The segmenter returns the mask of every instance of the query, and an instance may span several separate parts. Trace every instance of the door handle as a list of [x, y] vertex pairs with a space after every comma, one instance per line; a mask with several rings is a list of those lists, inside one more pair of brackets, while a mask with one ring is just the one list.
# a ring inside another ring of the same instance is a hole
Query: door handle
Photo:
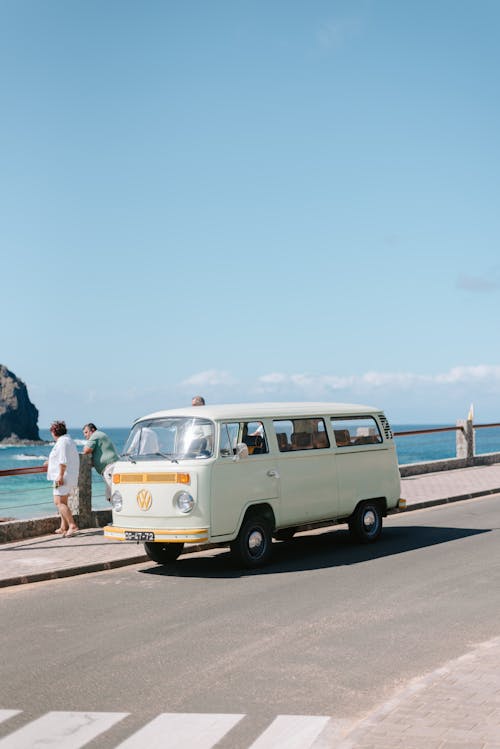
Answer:
[[278, 471], [274, 469], [269, 469], [267, 472], [267, 476], [272, 477], [270, 478], [275, 478], [279, 479], [280, 477]]

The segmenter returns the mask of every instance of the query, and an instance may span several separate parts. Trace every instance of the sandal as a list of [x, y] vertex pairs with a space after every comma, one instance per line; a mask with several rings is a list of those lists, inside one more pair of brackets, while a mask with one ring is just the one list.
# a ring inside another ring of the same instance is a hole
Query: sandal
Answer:
[[71, 537], [77, 533], [79, 529], [77, 528], [79, 527], [74, 527], [76, 528], [71, 528], [67, 531], [64, 533], [64, 537], [69, 538], [67, 537]]

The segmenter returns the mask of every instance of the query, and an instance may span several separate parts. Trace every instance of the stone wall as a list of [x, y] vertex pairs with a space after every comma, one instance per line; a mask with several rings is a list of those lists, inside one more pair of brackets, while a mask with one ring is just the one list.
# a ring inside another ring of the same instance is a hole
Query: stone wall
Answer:
[[[53, 533], [60, 524], [60, 519], [58, 515], [54, 514], [53, 516], [27, 520], [23, 520], [0, 522], [0, 543], [37, 537]], [[91, 524], [87, 526], [81, 525], [79, 515], [75, 513], [74, 517], [77, 523], [80, 527], [93, 527], [100, 528], [111, 522], [112, 516], [111, 510], [97, 510], [92, 512], [91, 517]]]

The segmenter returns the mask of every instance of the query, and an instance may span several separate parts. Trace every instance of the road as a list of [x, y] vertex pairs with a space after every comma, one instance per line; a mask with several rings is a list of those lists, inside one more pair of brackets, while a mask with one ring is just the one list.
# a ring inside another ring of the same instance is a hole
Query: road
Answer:
[[168, 570], [150, 563], [85, 576], [0, 590], [2, 618], [1, 641], [0, 721], [2, 709], [23, 711], [0, 724], [0, 749], [15, 746], [2, 738], [51, 711], [67, 711], [119, 713], [109, 731], [99, 734], [88, 747], [115, 747], [162, 713], [189, 713], [231, 716], [221, 734], [220, 749], [247, 749], [281, 715], [331, 717], [333, 725], [351, 722], [385, 700], [413, 679], [463, 654], [471, 646], [500, 634], [500, 504], [497, 496], [387, 517], [381, 540], [374, 546], [354, 546], [343, 528], [299, 536], [293, 542], [276, 544], [272, 565], [259, 572], [236, 571], [227, 552], [218, 550], [189, 555]]

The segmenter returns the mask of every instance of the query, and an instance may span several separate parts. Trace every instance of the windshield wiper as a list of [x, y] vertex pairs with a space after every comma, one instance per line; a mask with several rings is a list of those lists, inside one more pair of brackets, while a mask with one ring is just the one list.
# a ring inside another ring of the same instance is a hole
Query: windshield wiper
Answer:
[[135, 464], [137, 462], [132, 458], [130, 453], [123, 453], [120, 457], [126, 458], [126, 459]]
[[150, 454], [155, 455], [162, 457], [171, 461], [171, 462], [178, 463], [178, 460], [171, 455], [173, 454], [169, 454], [158, 451], [155, 452]]

